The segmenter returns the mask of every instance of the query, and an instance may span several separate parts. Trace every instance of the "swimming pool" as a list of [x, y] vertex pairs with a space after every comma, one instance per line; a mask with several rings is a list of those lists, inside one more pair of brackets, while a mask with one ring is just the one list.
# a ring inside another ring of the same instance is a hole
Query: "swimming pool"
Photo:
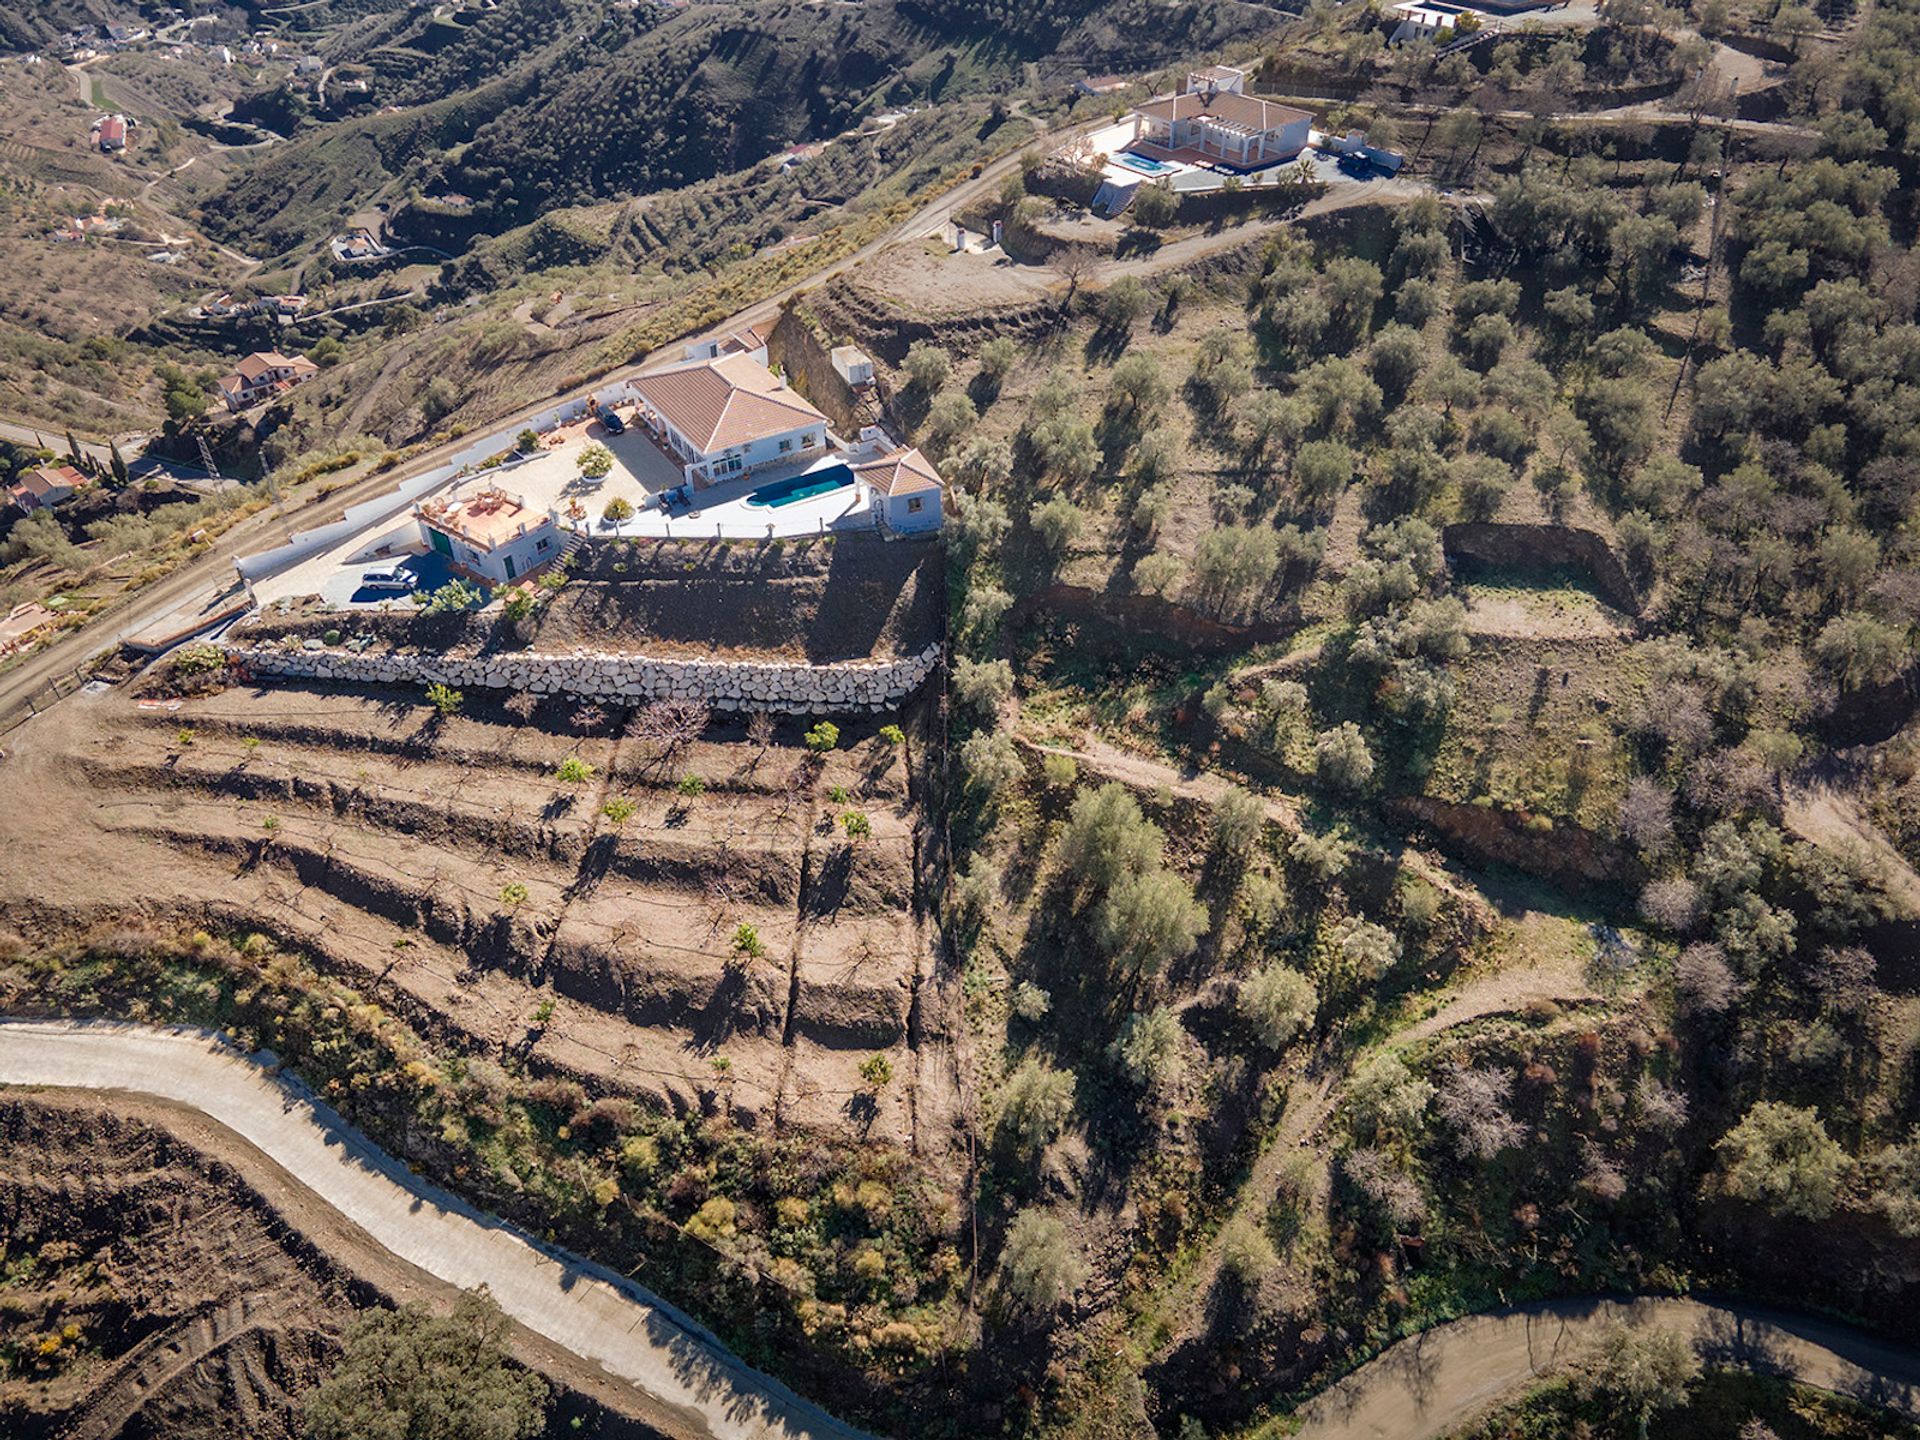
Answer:
[[842, 463], [810, 471], [757, 488], [746, 497], [745, 504], [754, 507], [777, 508], [829, 493], [853, 483], [854, 476], [850, 468]]
[[1176, 165], [1156, 160], [1125, 151], [1113, 153], [1111, 159], [1116, 163], [1143, 174], [1154, 176], [1173, 173], [1180, 168]]

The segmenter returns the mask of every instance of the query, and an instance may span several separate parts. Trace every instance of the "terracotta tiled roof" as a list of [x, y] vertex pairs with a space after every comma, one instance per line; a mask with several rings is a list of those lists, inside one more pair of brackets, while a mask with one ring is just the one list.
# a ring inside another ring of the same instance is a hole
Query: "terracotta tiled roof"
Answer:
[[937, 471], [917, 447], [898, 450], [874, 460], [857, 464], [853, 467], [856, 478], [882, 495], [893, 496], [941, 489], [943, 483]]
[[519, 498], [497, 489], [490, 488], [448, 503], [422, 506], [422, 518], [436, 529], [461, 537], [477, 548], [490, 551], [522, 534], [547, 524], [550, 517], [529, 507]]
[[1138, 114], [1170, 122], [1208, 116], [1255, 131], [1277, 130], [1288, 124], [1313, 118], [1310, 112], [1256, 97], [1221, 91], [1210, 96], [1203, 92], [1189, 92], [1146, 102], [1136, 108]]
[[814, 423], [825, 424], [827, 417], [750, 356], [739, 354], [637, 377], [632, 385], [645, 402], [704, 455]]

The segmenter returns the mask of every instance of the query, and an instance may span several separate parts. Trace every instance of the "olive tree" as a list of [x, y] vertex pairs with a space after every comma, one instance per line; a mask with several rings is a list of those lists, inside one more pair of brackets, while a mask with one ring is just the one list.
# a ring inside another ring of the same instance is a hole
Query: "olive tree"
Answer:
[[1094, 931], [1098, 943], [1128, 977], [1152, 978], [1168, 963], [1192, 953], [1207, 924], [1207, 911], [1195, 899], [1189, 884], [1171, 871], [1159, 868], [1127, 876], [1112, 887], [1094, 914]]
[[1279, 1051], [1313, 1023], [1320, 999], [1313, 983], [1302, 973], [1285, 965], [1275, 964], [1259, 970], [1241, 982], [1235, 997], [1235, 1009], [1240, 1019], [1252, 1032], [1261, 1046], [1270, 1051]]
[[1185, 1034], [1177, 1016], [1167, 1006], [1157, 1006], [1145, 1012], [1129, 1016], [1109, 1050], [1109, 1054], [1129, 1079], [1149, 1092], [1157, 1092], [1171, 1085], [1178, 1074]]
[[1061, 1220], [1039, 1208], [1028, 1208], [1017, 1215], [1009, 1228], [1000, 1263], [1000, 1279], [1010, 1302], [1017, 1308], [1042, 1316], [1050, 1313], [1084, 1281], [1085, 1268]]
[[1614, 1325], [1609, 1327], [1581, 1368], [1579, 1387], [1583, 1393], [1606, 1404], [1620, 1420], [1631, 1421], [1644, 1440], [1653, 1415], [1684, 1404], [1690, 1384], [1700, 1375], [1701, 1363], [1689, 1339], [1670, 1330]]
[[1827, 1133], [1816, 1110], [1773, 1101], [1759, 1101], [1751, 1107], [1744, 1118], [1715, 1146], [1721, 1160], [1717, 1180], [1726, 1194], [1763, 1207], [1775, 1215], [1819, 1220], [1832, 1212], [1850, 1163], [1844, 1151]]
[[1035, 1155], [1057, 1136], [1073, 1112], [1074, 1075], [1069, 1071], [1056, 1068], [1031, 1055], [1010, 1075], [1003, 1089], [999, 1127], [1008, 1144], [1020, 1155]]
[[1158, 827], [1144, 817], [1135, 798], [1125, 786], [1112, 782], [1076, 795], [1059, 847], [1061, 862], [1083, 891], [1105, 892], [1125, 875], [1158, 865], [1165, 837]]
[[484, 1289], [462, 1292], [445, 1315], [421, 1303], [362, 1311], [347, 1326], [341, 1356], [330, 1373], [303, 1400], [305, 1432], [310, 1440], [527, 1440], [544, 1432], [548, 1385], [537, 1375], [514, 1366], [509, 1359], [507, 1319]]

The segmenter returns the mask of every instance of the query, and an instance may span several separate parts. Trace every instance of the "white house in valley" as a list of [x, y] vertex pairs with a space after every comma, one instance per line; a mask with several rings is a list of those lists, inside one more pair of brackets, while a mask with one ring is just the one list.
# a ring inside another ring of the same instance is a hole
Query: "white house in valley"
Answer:
[[733, 353], [640, 375], [629, 382], [644, 423], [682, 466], [686, 480], [698, 488], [769, 466], [790, 464], [824, 454], [832, 442], [826, 416], [749, 353]]

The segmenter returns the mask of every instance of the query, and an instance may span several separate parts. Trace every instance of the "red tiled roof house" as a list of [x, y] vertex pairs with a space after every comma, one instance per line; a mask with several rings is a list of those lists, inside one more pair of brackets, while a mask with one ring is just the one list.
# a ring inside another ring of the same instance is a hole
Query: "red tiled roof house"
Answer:
[[698, 487], [770, 465], [799, 461], [824, 453], [830, 442], [827, 417], [749, 354], [737, 353], [640, 375], [630, 382], [646, 424], [681, 463], [686, 478]]
[[49, 508], [68, 498], [90, 482], [87, 477], [70, 464], [54, 467], [38, 467], [22, 472], [7, 492], [10, 502], [23, 513]]
[[897, 534], [911, 534], [938, 529], [943, 522], [942, 503], [943, 483], [937, 471], [917, 447], [901, 448], [896, 446], [869, 459], [857, 460], [852, 467], [856, 483], [882, 528]]
[[278, 393], [283, 393], [318, 373], [318, 366], [303, 356], [288, 356], [275, 352], [255, 352], [241, 361], [234, 372], [219, 379], [218, 384], [230, 412], [242, 411]]
[[1131, 147], [1152, 158], [1204, 159], [1244, 170], [1283, 162], [1300, 154], [1309, 146], [1312, 114], [1266, 99], [1209, 86], [1141, 103], [1133, 112], [1134, 138]]

